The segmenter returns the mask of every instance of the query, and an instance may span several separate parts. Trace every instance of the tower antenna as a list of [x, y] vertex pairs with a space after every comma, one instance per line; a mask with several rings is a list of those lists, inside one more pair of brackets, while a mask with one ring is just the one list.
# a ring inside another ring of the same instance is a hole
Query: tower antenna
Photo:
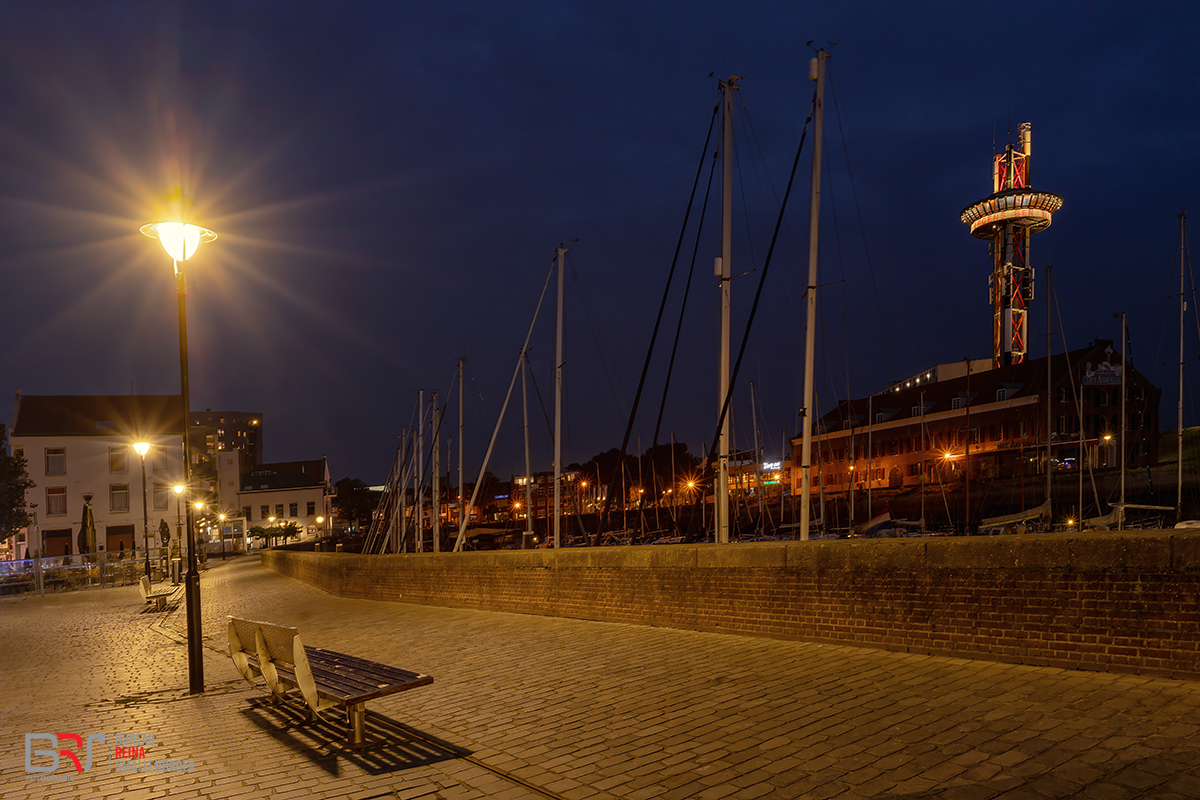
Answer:
[[1027, 319], [1028, 307], [1033, 298], [1034, 271], [1029, 260], [1029, 243], [1032, 235], [1050, 226], [1053, 214], [1061, 207], [1063, 200], [1056, 194], [1032, 190], [1030, 181], [1031, 149], [1031, 123], [1020, 123], [1018, 144], [1007, 143], [1004, 151], [993, 156], [993, 194], [966, 207], [959, 216], [976, 238], [989, 241], [992, 271], [989, 283], [990, 301], [993, 313], [993, 365], [1000, 367], [1023, 363], [1027, 353]]

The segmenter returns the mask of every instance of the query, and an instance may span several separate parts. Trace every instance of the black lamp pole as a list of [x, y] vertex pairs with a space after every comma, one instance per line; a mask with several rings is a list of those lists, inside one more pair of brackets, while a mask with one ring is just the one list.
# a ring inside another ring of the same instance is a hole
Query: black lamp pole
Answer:
[[141, 459], [142, 481], [143, 511], [144, 545], [145, 553], [145, 570], [147, 579], [151, 579], [151, 570], [148, 540], [149, 536], [148, 529], [148, 519], [145, 464], [145, 453], [140, 454]]
[[[203, 654], [201, 638], [200, 599], [199, 576], [195, 548], [193, 507], [190, 501], [185, 508], [185, 521], [188, 551], [188, 566], [185, 578], [185, 598], [188, 639], [188, 656], [189, 690], [192, 694], [204, 692], [203, 665]], [[184, 485], [191, 488], [190, 405], [186, 313], [186, 288], [185, 267], [186, 261], [175, 261], [179, 327], [179, 343], [184, 434], [183, 439]]]

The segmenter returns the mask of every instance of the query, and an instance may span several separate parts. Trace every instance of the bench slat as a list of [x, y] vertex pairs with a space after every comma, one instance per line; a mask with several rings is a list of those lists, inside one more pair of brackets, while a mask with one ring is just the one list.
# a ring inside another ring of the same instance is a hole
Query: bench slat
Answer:
[[[310, 659], [310, 667], [319, 692], [323, 696], [350, 704], [358, 703], [432, 683], [432, 677], [336, 653], [334, 655], [378, 668], [391, 673], [402, 673], [401, 679], [380, 683], [354, 675], [348, 675], [336, 669], [337, 661], [332, 668], [323, 657], [332, 652], [305, 646], [305, 650]], [[275, 660], [275, 666], [280, 678], [292, 686], [297, 685], [292, 664]], [[248, 654], [248, 663], [255, 671], [260, 671], [257, 656]]]

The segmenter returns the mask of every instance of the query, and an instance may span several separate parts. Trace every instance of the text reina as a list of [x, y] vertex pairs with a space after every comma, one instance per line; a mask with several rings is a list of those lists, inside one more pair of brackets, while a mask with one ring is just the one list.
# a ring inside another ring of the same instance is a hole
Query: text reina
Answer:
[[145, 746], [137, 746], [123, 747], [119, 746], [115, 748], [113, 759], [145, 759]]

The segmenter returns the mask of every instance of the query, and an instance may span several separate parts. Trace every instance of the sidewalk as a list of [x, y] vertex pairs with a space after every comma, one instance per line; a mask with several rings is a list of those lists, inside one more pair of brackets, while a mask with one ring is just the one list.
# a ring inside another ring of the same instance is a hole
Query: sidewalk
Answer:
[[[228, 562], [212, 561], [202, 578], [206, 693], [187, 695], [184, 604], [162, 615], [145, 611], [136, 588], [0, 599], [0, 764], [4, 798], [325, 798], [606, 798], [905, 797], [982, 798], [1192, 798], [1200, 796], [1200, 684], [562, 619], [336, 598], [262, 568], [255, 554]], [[343, 749], [341, 735], [324, 725], [301, 725], [238, 676], [224, 650], [226, 614], [298, 626], [306, 642], [433, 675], [435, 684], [370, 703], [373, 746], [356, 753]], [[63, 757], [52, 781], [26, 780], [25, 733], [106, 734], [85, 773]], [[118, 734], [153, 734], [145, 758], [191, 760], [194, 773], [117, 774], [113, 757]]]

